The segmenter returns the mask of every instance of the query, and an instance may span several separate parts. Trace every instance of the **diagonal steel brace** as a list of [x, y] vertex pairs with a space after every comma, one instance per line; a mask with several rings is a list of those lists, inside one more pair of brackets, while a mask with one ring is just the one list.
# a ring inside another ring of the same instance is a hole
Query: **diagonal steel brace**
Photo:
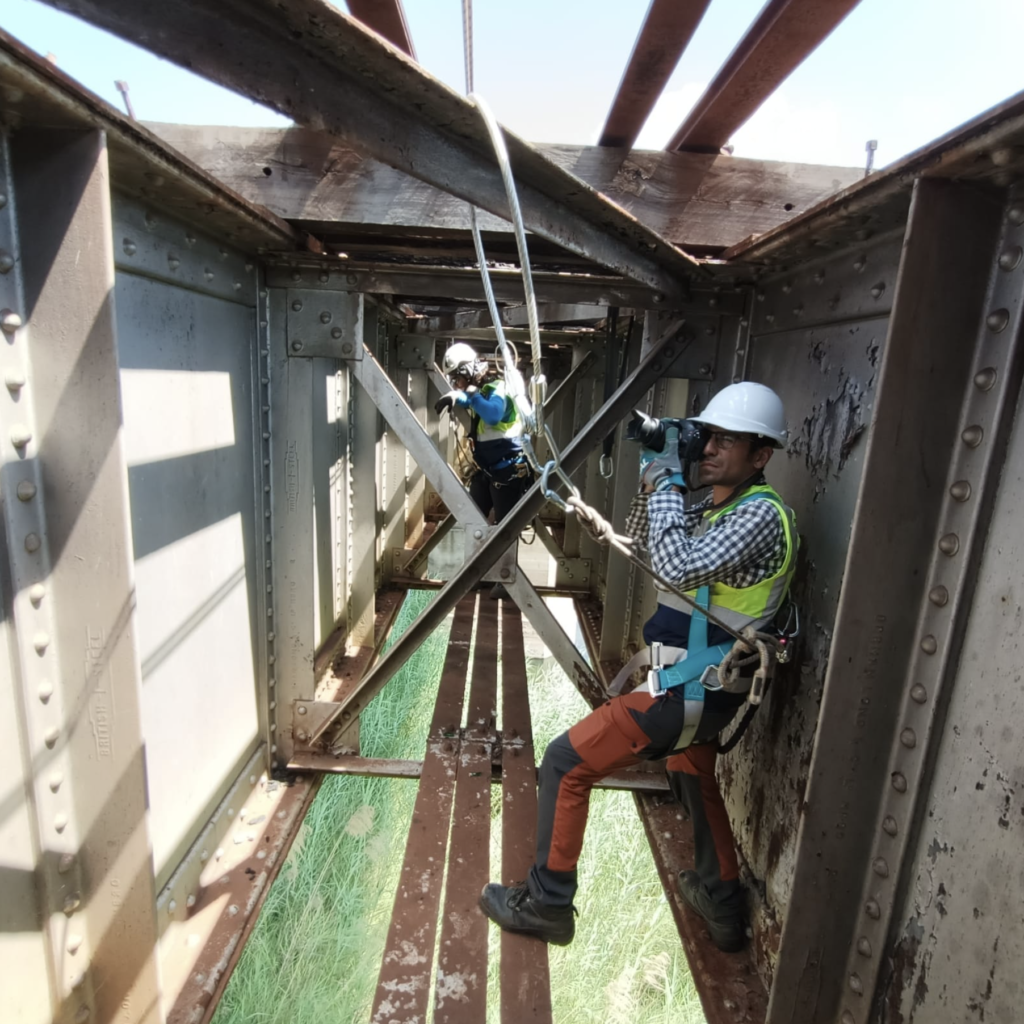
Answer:
[[[530, 523], [546, 500], [538, 481], [491, 532], [473, 557], [467, 560], [395, 644], [360, 682], [325, 723], [321, 733], [347, 709], [353, 717], [363, 710], [370, 700], [405, 663], [462, 598], [481, 581], [488, 568]], [[657, 341], [635, 370], [612, 395], [561, 455], [562, 469], [570, 475], [584, 463], [589, 454], [619, 422], [631, 412], [634, 405], [660, 377], [668, 360], [675, 356], [676, 349], [663, 338]]]

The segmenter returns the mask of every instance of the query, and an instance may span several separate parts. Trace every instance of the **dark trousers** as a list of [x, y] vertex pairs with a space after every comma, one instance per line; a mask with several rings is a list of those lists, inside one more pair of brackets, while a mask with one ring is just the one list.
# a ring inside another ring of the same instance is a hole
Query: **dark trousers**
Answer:
[[693, 744], [681, 753], [671, 755], [683, 727], [684, 701], [671, 693], [655, 699], [643, 689], [610, 700], [554, 740], [547, 748], [539, 772], [537, 853], [528, 881], [533, 896], [548, 905], [571, 905], [577, 886], [577, 865], [585, 833], [591, 788], [607, 775], [645, 760], [669, 759], [667, 765], [671, 789], [688, 809], [694, 828], [696, 868], [715, 900], [727, 901], [740, 888], [733, 835], [714, 771], [718, 734], [734, 716], [737, 706], [713, 707], [707, 703]]
[[471, 498], [485, 516], [494, 510], [496, 523], [501, 521], [529, 489], [533, 482], [533, 474], [528, 471], [523, 475], [518, 475], [522, 470], [522, 466], [516, 465], [488, 473], [479, 469], [470, 480], [469, 491]]

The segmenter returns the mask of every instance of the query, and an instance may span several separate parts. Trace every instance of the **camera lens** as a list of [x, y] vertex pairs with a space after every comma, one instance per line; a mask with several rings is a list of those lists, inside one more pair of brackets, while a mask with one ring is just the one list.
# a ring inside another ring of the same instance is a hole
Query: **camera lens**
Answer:
[[626, 439], [640, 443], [645, 448], [659, 452], [663, 449], [665, 441], [665, 427], [662, 421], [651, 417], [639, 410], [634, 410], [634, 417], [627, 426]]

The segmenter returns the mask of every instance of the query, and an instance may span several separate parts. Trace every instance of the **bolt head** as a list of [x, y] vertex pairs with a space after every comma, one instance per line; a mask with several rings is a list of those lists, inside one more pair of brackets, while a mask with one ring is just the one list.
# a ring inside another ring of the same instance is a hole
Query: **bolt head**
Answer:
[[291, 343], [291, 348], [293, 352], [300, 352], [303, 348], [303, 342], [299, 340], [293, 340]]
[[8, 252], [0, 249], [0, 274], [6, 274], [14, 267], [14, 257]]
[[21, 316], [10, 309], [5, 308], [0, 310], [0, 328], [4, 333], [11, 334], [21, 327], [23, 323]]

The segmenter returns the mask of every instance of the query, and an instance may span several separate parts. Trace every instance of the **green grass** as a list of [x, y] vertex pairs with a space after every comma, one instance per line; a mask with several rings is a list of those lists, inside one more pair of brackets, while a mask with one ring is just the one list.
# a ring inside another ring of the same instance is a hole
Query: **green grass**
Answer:
[[[365, 1024], [369, 1017], [416, 793], [416, 784], [401, 780], [330, 777], [326, 778], [267, 901], [214, 1017], [213, 1024]], [[590, 824], [581, 864], [577, 936], [571, 947], [551, 949], [552, 994], [555, 1024], [605, 1023], [702, 1024], [704, 1019], [630, 794], [598, 791], [592, 799]], [[449, 630], [446, 622], [362, 713], [361, 744], [364, 756], [422, 759]], [[532, 658], [527, 665], [537, 751], [586, 712], [586, 706], [559, 668]], [[431, 592], [413, 591], [405, 601], [392, 636], [396, 638], [434, 596]], [[497, 1024], [497, 928], [490, 927], [491, 960], [488, 1021]], [[495, 818], [492, 833], [492, 864], [498, 866], [500, 787], [493, 787]]]

